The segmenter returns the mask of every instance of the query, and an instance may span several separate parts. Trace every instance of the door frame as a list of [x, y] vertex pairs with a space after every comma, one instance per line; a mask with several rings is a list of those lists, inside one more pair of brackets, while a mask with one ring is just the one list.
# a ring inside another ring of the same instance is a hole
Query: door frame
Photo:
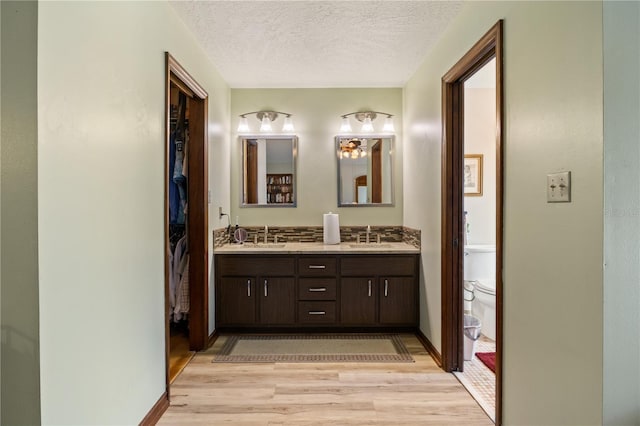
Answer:
[[[187, 222], [187, 236], [189, 243], [189, 295], [190, 299], [189, 326], [189, 345], [191, 350], [203, 350], [209, 341], [208, 329], [208, 182], [208, 94], [197, 82], [172, 56], [169, 52], [165, 52], [165, 69], [166, 75], [165, 84], [165, 188], [164, 213], [165, 253], [169, 253], [169, 165], [170, 119], [170, 88], [173, 83], [190, 96], [190, 110], [189, 147], [187, 151], [189, 168], [188, 187], [189, 212]], [[170, 311], [169, 284], [169, 265], [165, 258], [165, 324], [166, 384], [167, 394], [169, 394]]]
[[497, 426], [502, 423], [502, 365], [503, 343], [503, 198], [504, 143], [503, 78], [503, 20], [499, 20], [442, 78], [442, 209], [441, 213], [442, 229], [441, 241], [442, 247], [441, 275], [442, 301], [442, 368], [446, 371], [461, 371], [463, 366], [463, 259], [464, 251], [462, 242], [464, 237], [463, 217], [464, 203], [463, 173], [464, 155], [464, 82], [494, 57], [496, 58], [496, 404], [495, 421]]
[[371, 148], [371, 203], [382, 203], [382, 141], [380, 138]]

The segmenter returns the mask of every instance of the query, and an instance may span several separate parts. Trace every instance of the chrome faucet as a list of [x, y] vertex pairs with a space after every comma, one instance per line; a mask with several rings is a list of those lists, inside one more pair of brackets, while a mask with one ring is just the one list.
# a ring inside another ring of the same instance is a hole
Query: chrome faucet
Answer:
[[264, 243], [267, 244], [268, 240], [268, 227], [269, 226], [265, 225], [264, 230]]
[[366, 234], [366, 244], [368, 244], [370, 243], [370, 239], [371, 229], [370, 225], [367, 225]]

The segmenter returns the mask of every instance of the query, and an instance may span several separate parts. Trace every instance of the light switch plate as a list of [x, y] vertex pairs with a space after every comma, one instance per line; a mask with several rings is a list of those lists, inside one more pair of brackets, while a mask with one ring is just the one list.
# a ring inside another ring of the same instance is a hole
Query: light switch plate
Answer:
[[571, 172], [567, 171], [567, 172], [552, 173], [547, 175], [547, 203], [564, 202], [571, 202]]

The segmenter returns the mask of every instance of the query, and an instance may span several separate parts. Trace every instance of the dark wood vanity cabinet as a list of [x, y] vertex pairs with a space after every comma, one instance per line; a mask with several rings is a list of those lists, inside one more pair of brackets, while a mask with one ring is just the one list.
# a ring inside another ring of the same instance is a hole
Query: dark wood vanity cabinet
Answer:
[[269, 325], [287, 325], [295, 322], [295, 305], [296, 301], [295, 294], [295, 278], [291, 277], [265, 277], [260, 278], [260, 286], [258, 307], [259, 317], [258, 324]]
[[297, 262], [298, 268], [298, 324], [303, 325], [331, 326], [336, 324], [338, 312], [337, 307], [337, 268], [338, 260], [336, 256], [312, 256], [300, 255]]
[[217, 323], [223, 325], [256, 324], [256, 307], [255, 278], [251, 277], [225, 277], [220, 278], [217, 282], [216, 289], [216, 303]]
[[378, 297], [376, 293], [375, 277], [343, 277], [341, 280], [341, 298], [340, 300], [341, 324], [351, 326], [371, 325], [377, 323], [376, 314]]
[[418, 316], [417, 255], [354, 255], [344, 257], [341, 262], [341, 324], [346, 325], [356, 325], [367, 326], [371, 325], [388, 326], [416, 326], [418, 322]]
[[409, 328], [418, 326], [418, 255], [411, 254], [359, 255], [346, 254], [338, 255], [226, 255], [216, 255], [216, 327], [221, 328], [281, 327], [298, 328], [320, 327], [335, 328]]
[[379, 280], [379, 323], [383, 325], [398, 325], [417, 324], [418, 319], [417, 312], [417, 303], [418, 299], [417, 288], [414, 277], [381, 277]]
[[216, 325], [223, 327], [237, 327], [290, 325], [295, 323], [296, 288], [295, 268], [294, 259], [281, 256], [267, 256], [230, 255], [216, 257]]

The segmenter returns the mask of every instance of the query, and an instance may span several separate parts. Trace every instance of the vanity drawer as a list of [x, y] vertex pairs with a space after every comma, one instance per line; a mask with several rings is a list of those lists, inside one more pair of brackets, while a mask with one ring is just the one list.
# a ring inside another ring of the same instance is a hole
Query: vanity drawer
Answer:
[[298, 303], [299, 323], [304, 324], [324, 324], [335, 323], [336, 319], [336, 302], [330, 301], [304, 301]]
[[299, 295], [299, 300], [336, 300], [336, 290], [337, 286], [335, 278], [300, 278], [298, 283]]
[[273, 276], [294, 276], [295, 272], [294, 268], [295, 264], [294, 258], [290, 256], [262, 256], [232, 255], [219, 255], [217, 263], [217, 269], [220, 276], [242, 276], [253, 275], [262, 276], [266, 275]]
[[298, 260], [298, 267], [299, 275], [304, 276], [335, 276], [337, 271], [337, 261], [336, 257], [327, 257], [300, 257]]
[[377, 276], [381, 275], [392, 276], [411, 276], [415, 274], [416, 270], [417, 255], [376, 255], [362, 256], [354, 255], [352, 256], [344, 256], [341, 261], [341, 276]]

